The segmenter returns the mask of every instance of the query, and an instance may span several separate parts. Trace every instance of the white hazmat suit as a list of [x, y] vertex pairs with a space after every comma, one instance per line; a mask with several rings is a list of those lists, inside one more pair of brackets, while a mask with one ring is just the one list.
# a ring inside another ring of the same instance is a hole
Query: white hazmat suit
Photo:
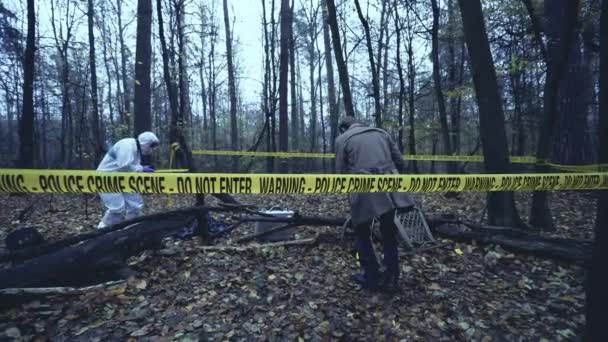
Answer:
[[[150, 155], [159, 144], [159, 140], [153, 132], [143, 132], [136, 138], [125, 138], [120, 140], [112, 146], [98, 166], [97, 171], [102, 172], [153, 172], [153, 169], [141, 165], [141, 155]], [[120, 222], [126, 219], [130, 219], [139, 216], [140, 211], [144, 204], [142, 196], [137, 193], [99, 193], [101, 199], [107, 209], [102, 219], [96, 228], [103, 228]]]

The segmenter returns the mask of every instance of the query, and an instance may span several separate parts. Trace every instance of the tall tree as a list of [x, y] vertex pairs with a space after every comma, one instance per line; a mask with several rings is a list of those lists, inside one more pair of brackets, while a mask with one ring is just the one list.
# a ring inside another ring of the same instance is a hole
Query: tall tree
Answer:
[[152, 123], [150, 110], [151, 106], [150, 77], [151, 57], [151, 35], [152, 13], [152, 0], [138, 0], [137, 15], [136, 57], [135, 69], [134, 104], [134, 132], [136, 135], [142, 132], [151, 130]]
[[[227, 0], [223, 0], [224, 18], [226, 50], [228, 70], [228, 89], [230, 104], [230, 122], [231, 150], [238, 150], [238, 138], [237, 115], [237, 104], [236, 89], [235, 70], [233, 62], [232, 37], [230, 27], [230, 25]], [[236, 173], [238, 166], [238, 157], [232, 157], [232, 170]]]
[[96, 58], [95, 46], [94, 25], [94, 9], [93, 0], [88, 0], [88, 27], [89, 49], [90, 79], [91, 77], [91, 118], [94, 143], [95, 163], [101, 160], [103, 153], [103, 140], [99, 113], [97, 79]]
[[[290, 38], [290, 50], [289, 54], [290, 82], [291, 110], [291, 123], [292, 149], [297, 151], [300, 147], [300, 134], [298, 112], [297, 94], [297, 90], [296, 67], [296, 50], [297, 46], [293, 28], [292, 28]], [[293, 8], [291, 10], [293, 14], [294, 8], [294, 3], [290, 6]]]
[[[431, 34], [432, 36], [432, 46], [433, 74], [433, 82], [439, 111], [442, 136], [444, 147], [444, 153], [448, 155], [452, 155], [452, 149], [447, 118], [447, 111], [442, 86], [442, 81], [440, 68], [439, 47], [439, 33], [440, 11], [438, 0], [431, 0], [432, 5], [433, 19]], [[447, 162], [448, 172], [455, 173], [456, 170], [454, 162]]]
[[[359, 0], [355, 0], [355, 4], [357, 11], [358, 17], [362, 24], [364, 29], [365, 39], [367, 47], [368, 55], [372, 77], [372, 86], [374, 101], [374, 112], [376, 127], [382, 127], [381, 105], [380, 96], [379, 69], [376, 68], [376, 64], [374, 59], [372, 42], [371, 39], [370, 27], [368, 22], [363, 13], [360, 5]], [[383, 28], [380, 29], [383, 31]]]
[[[551, 23], [558, 33], [548, 35], [548, 43], [545, 49], [540, 30], [540, 25], [531, 3], [525, 2], [531, 18], [537, 39], [545, 56], [546, 70], [545, 83], [543, 93], [543, 109], [542, 122], [539, 128], [539, 138], [537, 146], [536, 157], [540, 162], [536, 167], [536, 172], [541, 173], [550, 171], [542, 162], [549, 159], [554, 136], [554, 124], [557, 119], [559, 85], [562, 78], [568, 57], [568, 53], [575, 34], [575, 30], [578, 14], [578, 6], [579, 0], [560, 0], [560, 2], [554, 1], [547, 3], [546, 6], [552, 6], [551, 17], [556, 16]], [[530, 219], [530, 225], [548, 230], [555, 230], [551, 213], [548, 204], [548, 192], [534, 191]]]
[[331, 136], [330, 137], [331, 151], [335, 153], [335, 139], [338, 133], [337, 126], [338, 128], [338, 111], [336, 97], [336, 92], [334, 80], [333, 63], [332, 59], [331, 44], [329, 32], [329, 25], [327, 17], [327, 7], [324, 3], [322, 11], [323, 27], [323, 37], [325, 61], [326, 73], [327, 91], [329, 115], [330, 132]]
[[[292, 25], [292, 15], [289, 0], [281, 0], [280, 19], [280, 50], [279, 73], [279, 151], [288, 151], [288, 79], [289, 57], [289, 50]], [[281, 168], [281, 172], [286, 172], [287, 165], [282, 159]]]
[[58, 60], [58, 66], [61, 79], [61, 101], [62, 103], [61, 114], [60, 157], [64, 167], [69, 167], [72, 161], [73, 141], [73, 127], [72, 96], [71, 75], [70, 71], [69, 54], [73, 37], [73, 29], [76, 22], [75, 17], [75, 9], [69, 0], [64, 7], [60, 9], [64, 11], [65, 17], [65, 23], [61, 19], [56, 23], [55, 16], [55, 0], [50, 1], [51, 7], [51, 25], [57, 51], [60, 57]]
[[[479, 111], [480, 131], [486, 170], [490, 173], [502, 173], [510, 171], [509, 153], [506, 134], [504, 113], [502, 107], [502, 100], [499, 92], [495, 69], [486, 31], [480, 0], [459, 0], [465, 39], [469, 54]], [[516, 209], [512, 192], [489, 192], [487, 201], [488, 219], [490, 225], [505, 226], [523, 226]]]
[[404, 152], [403, 139], [404, 125], [403, 114], [405, 94], [405, 80], [401, 58], [401, 26], [398, 8], [397, 0], [394, 0], [393, 4], [394, 8], [394, 19], [396, 39], [396, 64], [399, 80], [399, 87], [398, 110], [397, 112], [399, 125], [398, 140], [398, 146], [401, 152]]
[[19, 128], [20, 143], [19, 152], [19, 167], [24, 168], [32, 168], [34, 164], [34, 107], [33, 94], [35, 62], [35, 38], [36, 18], [35, 13], [34, 0], [28, 0], [27, 5], [27, 26], [26, 47], [23, 59], [24, 80], [23, 85], [23, 98], [22, 113]]
[[[413, 42], [416, 34], [414, 25], [412, 24], [411, 11], [407, 11], [406, 14], [407, 43], [406, 48], [407, 55], [408, 85], [407, 89], [409, 133], [408, 136], [408, 150], [411, 155], [416, 155], [415, 121], [416, 107], [415, 108], [416, 82], [416, 71], [414, 63], [414, 53]], [[412, 172], [418, 173], [418, 165], [416, 160], [412, 160], [410, 163]]]
[[344, 108], [347, 116], [355, 116], [350, 85], [347, 65], [344, 58], [341, 45], [340, 32], [337, 21], [336, 7], [334, 1], [335, 0], [324, 0], [327, 7], [327, 19], [331, 30], [333, 47], [339, 75], [340, 83], [342, 88]]
[[[585, 341], [608, 341], [608, 331], [605, 326], [606, 310], [608, 306], [608, 282], [605, 274], [605, 262], [608, 258], [608, 230], [608, 190], [600, 190], [597, 206], [597, 215], [595, 225], [595, 238], [593, 246], [592, 258], [588, 275], [586, 290], [586, 322]], [[600, 90], [599, 103], [599, 152], [598, 159], [599, 163], [608, 163], [608, 115], [608, 45], [605, 41], [600, 46], [600, 75], [599, 86]], [[601, 9], [600, 22], [600, 37], [608, 37], [608, 0], [603, 0]]]
[[121, 113], [121, 123], [130, 128], [130, 122], [131, 109], [130, 105], [131, 101], [131, 94], [130, 90], [131, 88], [127, 71], [127, 64], [128, 60], [127, 53], [127, 48], [125, 42], [125, 32], [127, 26], [123, 25], [122, 6], [123, 0], [116, 0], [116, 7], [118, 23], [121, 63], [121, 71], [123, 87], [123, 109]]

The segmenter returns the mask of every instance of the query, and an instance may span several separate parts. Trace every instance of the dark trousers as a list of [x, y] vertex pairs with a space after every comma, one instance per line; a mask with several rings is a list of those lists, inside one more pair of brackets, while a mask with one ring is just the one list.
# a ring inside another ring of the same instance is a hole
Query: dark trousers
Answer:
[[[395, 282], [399, 277], [399, 258], [397, 244], [397, 228], [394, 222], [394, 217], [395, 211], [392, 210], [380, 216], [380, 229], [382, 236], [384, 259], [384, 263], [386, 267], [386, 281]], [[364, 270], [366, 280], [373, 284], [379, 281], [379, 266], [373, 251], [372, 242], [370, 236], [370, 230], [371, 222], [355, 226], [356, 236], [356, 248], [360, 254], [361, 265]]]

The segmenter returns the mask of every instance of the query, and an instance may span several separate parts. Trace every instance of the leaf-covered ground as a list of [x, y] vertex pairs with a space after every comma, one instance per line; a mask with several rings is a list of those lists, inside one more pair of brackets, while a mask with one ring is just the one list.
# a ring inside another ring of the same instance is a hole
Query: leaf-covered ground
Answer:
[[[397, 295], [375, 294], [362, 290], [350, 282], [349, 276], [358, 271], [349, 243], [340, 244], [336, 228], [301, 227], [296, 230], [300, 238], [308, 237], [320, 230], [337, 239], [324, 239], [319, 245], [255, 249], [244, 251], [202, 251], [198, 240], [178, 241], [169, 240], [163, 253], [147, 252], [130, 260], [131, 267], [139, 272], [126, 283], [111, 290], [31, 302], [0, 312], [0, 339], [88, 341], [126, 340], [160, 341], [233, 340], [304, 340], [509, 341], [547, 341], [578, 340], [584, 327], [584, 271], [581, 267], [507, 252], [499, 247], [456, 244], [415, 254], [402, 253], [402, 293]], [[101, 216], [102, 206], [94, 196], [72, 195], [54, 195], [10, 196], [3, 194], [0, 198], [0, 238], [21, 225], [34, 225], [50, 239], [56, 239], [93, 229]], [[586, 192], [561, 192], [552, 194], [552, 206], [558, 228], [556, 235], [575, 238], [591, 238], [595, 207], [595, 194]], [[275, 205], [298, 210], [303, 214], [344, 217], [348, 211], [343, 195], [319, 196], [270, 196], [237, 196], [241, 202], [263, 206]], [[459, 199], [448, 199], [440, 194], [421, 194], [417, 198], [425, 211], [432, 214], [451, 213], [476, 222], [481, 218], [485, 194], [464, 193]], [[146, 198], [148, 213], [193, 203], [192, 197], [153, 195]], [[236, 237], [252, 232], [253, 225], [237, 229], [229, 238], [216, 241], [221, 245], [229, 244]], [[523, 217], [527, 218], [530, 194], [518, 194], [518, 206]], [[17, 220], [22, 210], [35, 203], [23, 222]], [[230, 217], [214, 216], [225, 221]]]

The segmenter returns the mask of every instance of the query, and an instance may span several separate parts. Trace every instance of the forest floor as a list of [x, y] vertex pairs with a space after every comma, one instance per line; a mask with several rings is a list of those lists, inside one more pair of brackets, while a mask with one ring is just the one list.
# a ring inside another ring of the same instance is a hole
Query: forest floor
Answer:
[[[580, 266], [508, 252], [496, 246], [481, 246], [456, 243], [415, 254], [401, 253], [402, 293], [391, 295], [368, 292], [351, 283], [349, 276], [359, 271], [349, 246], [338, 243], [338, 228], [301, 227], [296, 230], [300, 238], [312, 236], [319, 231], [336, 235], [335, 241], [323, 241], [317, 245], [255, 249], [244, 251], [202, 251], [198, 240], [168, 240], [166, 248], [173, 252], [163, 254], [151, 251], [130, 259], [130, 266], [137, 271], [136, 277], [111, 291], [93, 292], [78, 296], [48, 298], [27, 303], [0, 312], [0, 339], [89, 341], [128, 340], [158, 341], [237, 340], [317, 340], [496, 341], [561, 341], [580, 339], [584, 326], [584, 269]], [[0, 194], [0, 240], [12, 230], [23, 225], [36, 226], [50, 241], [94, 229], [103, 210], [100, 200], [91, 195], [44, 195], [10, 196]], [[592, 239], [596, 195], [589, 192], [556, 192], [551, 201], [558, 229], [555, 236]], [[343, 218], [348, 212], [346, 197], [342, 195], [315, 196], [237, 195], [240, 202], [265, 207], [276, 205], [298, 210], [301, 214]], [[441, 194], [419, 194], [417, 198], [427, 214], [451, 213], [473, 221], [480, 220], [486, 194], [464, 192], [459, 199], [447, 199]], [[192, 205], [193, 196], [146, 195], [147, 213]], [[518, 193], [517, 202], [522, 217], [527, 219], [531, 194]], [[226, 245], [233, 239], [253, 231], [253, 225], [245, 225], [215, 244]], [[35, 203], [25, 222], [16, 221], [22, 210]], [[216, 220], [229, 218], [214, 214]]]

